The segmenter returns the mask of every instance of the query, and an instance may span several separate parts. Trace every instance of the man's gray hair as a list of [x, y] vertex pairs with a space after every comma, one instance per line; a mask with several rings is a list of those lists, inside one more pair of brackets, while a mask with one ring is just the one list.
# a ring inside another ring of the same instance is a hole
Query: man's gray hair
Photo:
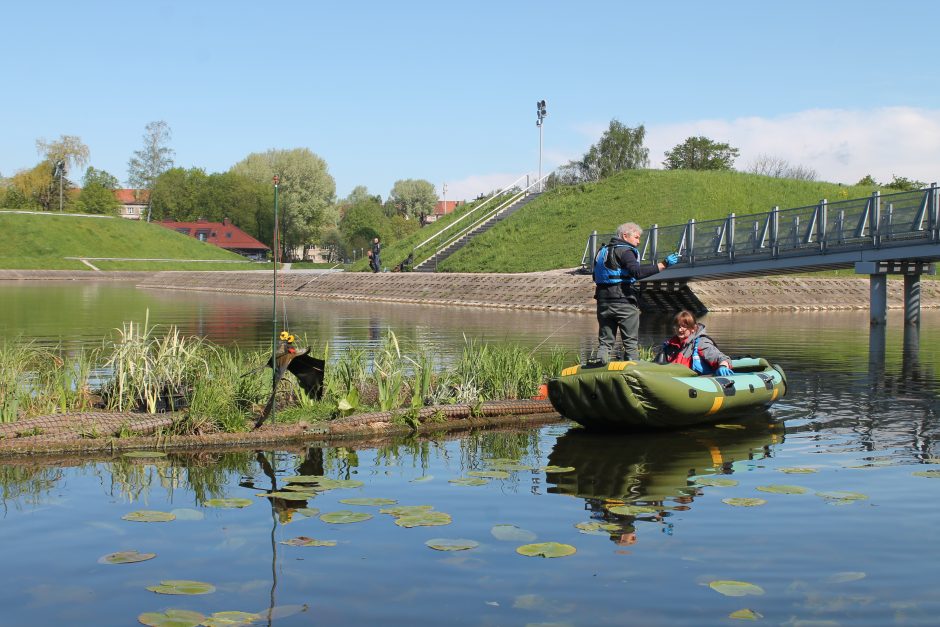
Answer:
[[627, 222], [618, 227], [618, 235], [623, 236], [630, 235], [635, 233], [641, 235], [642, 235], [643, 231], [642, 227], [635, 223], [631, 222]]

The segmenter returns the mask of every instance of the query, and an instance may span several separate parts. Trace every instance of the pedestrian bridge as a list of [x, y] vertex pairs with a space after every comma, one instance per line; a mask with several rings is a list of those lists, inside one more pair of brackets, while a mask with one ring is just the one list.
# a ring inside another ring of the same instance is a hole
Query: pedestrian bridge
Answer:
[[[695, 309], [697, 301], [686, 285], [691, 281], [853, 268], [856, 273], [871, 276], [871, 324], [884, 324], [887, 310], [886, 287], [887, 274], [903, 274], [905, 279], [905, 321], [919, 323], [919, 275], [934, 272], [933, 263], [940, 260], [940, 196], [936, 182], [924, 189], [890, 194], [874, 193], [869, 197], [831, 202], [824, 200], [814, 205], [788, 209], [774, 208], [768, 212], [744, 215], [731, 214], [726, 218], [667, 226], [654, 225], [645, 231], [639, 247], [644, 262], [658, 260], [673, 252], [680, 252], [681, 262], [643, 281], [644, 291], [654, 298], [673, 300], [672, 304]], [[609, 240], [612, 234], [599, 234], [595, 231], [589, 237], [582, 262], [586, 269], [591, 269], [597, 249]]]

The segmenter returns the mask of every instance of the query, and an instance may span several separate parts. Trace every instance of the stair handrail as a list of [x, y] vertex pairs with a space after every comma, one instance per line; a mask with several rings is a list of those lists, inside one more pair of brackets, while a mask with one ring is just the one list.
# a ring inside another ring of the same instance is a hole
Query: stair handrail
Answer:
[[426, 263], [462, 237], [485, 222], [498, 214], [526, 196], [531, 189], [539, 185], [544, 180], [548, 178], [551, 174], [550, 172], [524, 189], [518, 192], [478, 219], [458, 232], [450, 235], [438, 249], [428, 258], [416, 265], [416, 267]]
[[458, 218], [443, 228], [432, 235], [427, 239], [415, 246], [413, 250], [416, 251], [439, 236], [452, 227], [489, 203], [513, 188], [523, 179], [529, 175], [523, 175], [496, 193], [488, 199], [479, 205]]

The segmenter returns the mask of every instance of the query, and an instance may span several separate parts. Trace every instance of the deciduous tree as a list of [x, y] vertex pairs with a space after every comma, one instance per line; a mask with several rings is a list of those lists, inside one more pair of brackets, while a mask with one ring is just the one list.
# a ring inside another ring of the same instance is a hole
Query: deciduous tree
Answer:
[[256, 182], [271, 186], [275, 174], [279, 175], [279, 217], [282, 243], [286, 251], [302, 246], [305, 252], [319, 237], [324, 221], [324, 210], [333, 203], [335, 196], [335, 181], [328, 171], [326, 162], [306, 147], [289, 150], [272, 149], [264, 153], [253, 153], [234, 166], [231, 171], [244, 176]]
[[798, 180], [815, 181], [817, 177], [815, 169], [806, 166], [790, 164], [787, 160], [776, 156], [760, 154], [752, 163], [748, 171], [750, 173], [779, 178], [784, 178]]
[[387, 205], [393, 209], [388, 214], [396, 213], [402, 217], [415, 218], [423, 213], [427, 215], [433, 214], [438, 198], [433, 184], [426, 180], [406, 179], [396, 181], [390, 194]]
[[116, 215], [121, 206], [114, 194], [114, 190], [118, 187], [119, 183], [117, 179], [106, 171], [88, 167], [85, 173], [82, 190], [75, 203], [76, 212], [106, 215]]
[[[128, 163], [128, 181], [131, 187], [152, 192], [158, 176], [173, 166], [174, 151], [167, 145], [171, 137], [171, 130], [167, 123], [161, 120], [151, 122], [146, 125], [142, 149], [135, 151]], [[148, 204], [147, 222], [151, 219], [152, 199]]]
[[[59, 210], [64, 210], [65, 193], [71, 184], [67, 179], [68, 171], [74, 167], [80, 167], [86, 164], [90, 153], [88, 148], [77, 136], [63, 135], [57, 140], [49, 142], [42, 138], [36, 141], [37, 150], [51, 165], [54, 178], [58, 185]], [[47, 211], [50, 206], [46, 206]]]
[[730, 170], [740, 151], [726, 143], [720, 143], [703, 136], [688, 138], [682, 143], [665, 153], [666, 159], [663, 164], [666, 169], [719, 170]]

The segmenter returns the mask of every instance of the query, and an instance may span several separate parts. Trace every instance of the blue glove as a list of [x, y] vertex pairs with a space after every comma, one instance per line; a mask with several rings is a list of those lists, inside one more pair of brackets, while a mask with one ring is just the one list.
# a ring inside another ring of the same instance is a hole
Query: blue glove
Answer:
[[717, 369], [716, 374], [719, 376], [726, 377], [731, 376], [735, 373], [728, 367], [726, 366], [722, 366]]
[[666, 267], [668, 267], [676, 264], [679, 262], [680, 258], [679, 254], [674, 252], [670, 254], [664, 259], [664, 263]]

